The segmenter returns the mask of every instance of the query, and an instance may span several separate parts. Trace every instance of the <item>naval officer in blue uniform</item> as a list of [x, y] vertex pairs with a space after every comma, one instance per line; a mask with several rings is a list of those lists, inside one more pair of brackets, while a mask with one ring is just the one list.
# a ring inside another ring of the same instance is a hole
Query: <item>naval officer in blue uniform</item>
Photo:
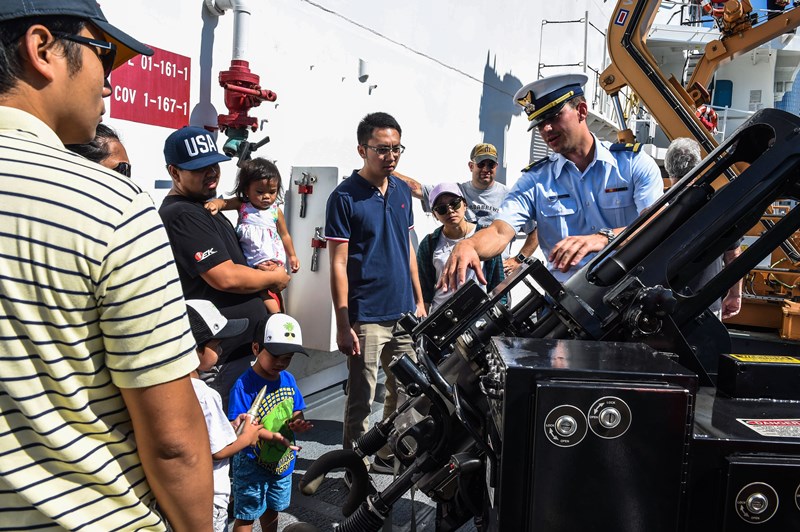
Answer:
[[562, 283], [586, 263], [663, 193], [663, 183], [660, 170], [653, 159], [641, 151], [639, 144], [612, 144], [598, 139], [587, 126], [588, 107], [582, 90], [588, 78], [582, 74], [554, 75], [531, 83], [519, 90], [514, 97], [515, 102], [523, 107], [531, 124], [529, 129], [537, 128], [542, 139], [554, 153], [529, 165], [504, 200], [497, 218], [488, 228], [461, 242], [454, 249], [440, 281], [444, 288], [454, 289], [462, 283], [467, 268], [475, 269], [477, 278], [481, 282], [480, 260], [499, 254], [519, 229], [532, 220], [536, 222], [540, 244], [552, 272]]

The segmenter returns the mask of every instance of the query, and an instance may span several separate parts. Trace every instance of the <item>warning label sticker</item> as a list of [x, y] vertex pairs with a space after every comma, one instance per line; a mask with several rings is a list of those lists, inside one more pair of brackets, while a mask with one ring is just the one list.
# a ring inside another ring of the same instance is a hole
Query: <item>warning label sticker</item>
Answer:
[[739, 422], [758, 433], [760, 435], [766, 437], [793, 438], [800, 438], [800, 419], [750, 419], [736, 418]]
[[761, 363], [772, 363], [795, 364], [800, 364], [800, 358], [793, 357], [789, 356], [773, 355], [736, 354], [730, 354], [731, 357], [742, 362]]

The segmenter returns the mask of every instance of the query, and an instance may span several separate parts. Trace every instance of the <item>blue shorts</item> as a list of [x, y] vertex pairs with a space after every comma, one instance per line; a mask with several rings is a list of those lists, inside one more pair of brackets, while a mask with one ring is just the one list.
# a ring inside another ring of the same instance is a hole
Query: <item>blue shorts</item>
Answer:
[[260, 466], [255, 461], [238, 452], [234, 457], [233, 464], [233, 477], [232, 488], [234, 503], [234, 518], [246, 521], [256, 521], [268, 510], [279, 512], [284, 510], [289, 506], [291, 497], [292, 475], [288, 474], [281, 478], [272, 477]]

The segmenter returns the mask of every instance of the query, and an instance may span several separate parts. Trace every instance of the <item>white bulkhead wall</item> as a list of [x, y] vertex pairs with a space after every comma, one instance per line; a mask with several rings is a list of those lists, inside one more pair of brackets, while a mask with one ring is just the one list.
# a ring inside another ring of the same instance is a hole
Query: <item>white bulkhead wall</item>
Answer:
[[[567, 0], [557, 2], [496, 0], [490, 3], [471, 0], [430, 2], [421, 0], [387, 3], [362, 0], [250, 0], [249, 42], [244, 55], [252, 72], [260, 76], [261, 87], [278, 93], [277, 102], [265, 102], [249, 111], [263, 124], [263, 130], [251, 134], [249, 140], [272, 139], [255, 154], [277, 161], [286, 191], [296, 195], [297, 186], [289, 182], [292, 167], [338, 167], [340, 179], [362, 164], [356, 150], [355, 130], [362, 115], [381, 110], [396, 116], [403, 129], [402, 141], [406, 148], [397, 170], [425, 184], [468, 180], [468, 151], [478, 142], [495, 142], [501, 154], [501, 179], [512, 185], [530, 159], [531, 139], [524, 116], [510, 98], [521, 85], [537, 79], [539, 62], [554, 65], [581, 63], [584, 55], [584, 24], [545, 25], [541, 55], [539, 45], [543, 19], [554, 21], [581, 19], [588, 9], [590, 23], [605, 31], [614, 2]], [[133, 4], [119, 0], [106, 0], [101, 7], [111, 22], [149, 45], [191, 58], [191, 125], [214, 126], [216, 115], [227, 113], [217, 75], [230, 67], [233, 39], [233, 14], [229, 12], [218, 18], [207, 13], [204, 0], [141, 0]], [[133, 179], [152, 194], [158, 205], [168, 190], [155, 185], [168, 179], [163, 160], [163, 140], [172, 132], [169, 128], [110, 118], [105, 121], [120, 132], [133, 163]], [[420, 239], [438, 225], [414, 200], [417, 235]], [[601, 68], [602, 35], [590, 28], [590, 66]], [[318, 300], [307, 303], [314, 306], [330, 302], [327, 274], [322, 272], [306, 282], [318, 283]], [[228, 193], [234, 187], [236, 168], [232, 162], [223, 164], [220, 192]], [[541, 68], [541, 75], [582, 70], [582, 66]], [[324, 202], [314, 197], [314, 212], [307, 213], [324, 221]], [[292, 310], [307, 333], [314, 324], [303, 323], [301, 306], [292, 301]], [[309, 235], [293, 235], [296, 248], [309, 249]], [[359, 82], [359, 59], [367, 63], [369, 78]], [[221, 135], [217, 143], [220, 150], [227, 137]], [[328, 255], [324, 249], [320, 257], [327, 265]], [[114, 95], [106, 105], [113, 109]], [[342, 360], [333, 356], [329, 365]]]
[[[733, 94], [731, 107], [736, 110], [753, 112], [763, 108], [770, 108], [775, 107], [774, 89], [775, 83], [775, 68], [777, 56], [777, 51], [762, 48], [748, 52], [735, 60], [735, 61], [722, 66], [716, 76], [716, 80], [729, 80], [733, 86]], [[740, 113], [735, 114], [736, 118], [730, 120], [727, 133], [729, 135], [747, 119]], [[724, 111], [718, 111], [720, 115]]]

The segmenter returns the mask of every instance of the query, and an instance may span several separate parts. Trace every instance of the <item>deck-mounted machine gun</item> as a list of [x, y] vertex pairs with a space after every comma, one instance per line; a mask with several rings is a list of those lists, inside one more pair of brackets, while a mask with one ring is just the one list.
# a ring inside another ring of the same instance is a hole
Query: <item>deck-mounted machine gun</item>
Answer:
[[[670, 288], [684, 286], [751, 227], [775, 197], [800, 198], [800, 118], [777, 110], [759, 111], [562, 287], [537, 260], [526, 264], [489, 295], [469, 282], [425, 321], [408, 325], [417, 343], [418, 363], [402, 356], [390, 368], [412, 398], [358, 441], [356, 451], [337, 451], [322, 457], [309, 467], [300, 487], [312, 493], [329, 470], [346, 466], [352, 471], [353, 489], [348, 515], [339, 531], [378, 531], [393, 504], [414, 485], [437, 501], [437, 529], [454, 530], [472, 518], [479, 530], [745, 531], [800, 530], [800, 396], [797, 385], [800, 373], [790, 365], [775, 372], [764, 366], [741, 369], [753, 359], [724, 356], [729, 346], [721, 324], [705, 309], [800, 226], [800, 210], [793, 209], [696, 294], [678, 294]], [[388, 442], [406, 469], [384, 490], [367, 496], [362, 458]], [[532, 289], [511, 308], [498, 304], [503, 294], [522, 281]], [[733, 174], [726, 171], [734, 164], [745, 170], [717, 190], [710, 183]], [[763, 377], [760, 384], [747, 377], [754, 371]]]

